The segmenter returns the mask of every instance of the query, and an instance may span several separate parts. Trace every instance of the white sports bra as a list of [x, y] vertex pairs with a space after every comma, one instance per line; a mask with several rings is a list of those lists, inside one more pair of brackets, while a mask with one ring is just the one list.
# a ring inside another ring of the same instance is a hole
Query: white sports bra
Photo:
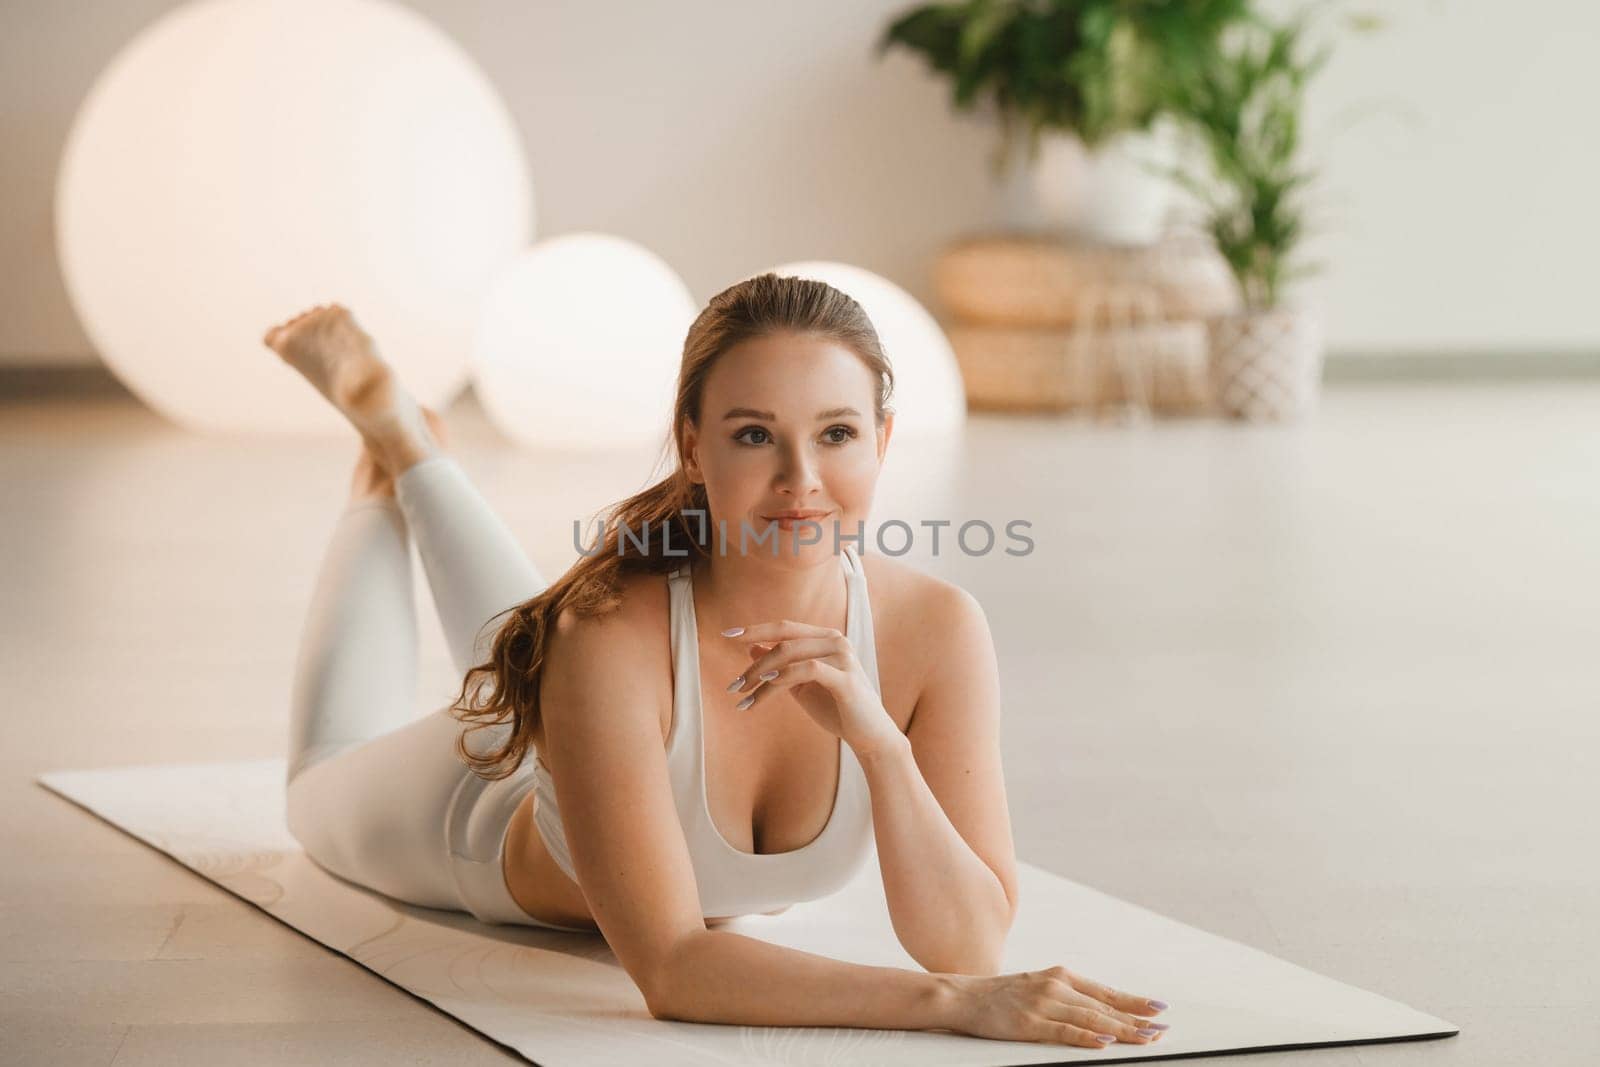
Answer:
[[[674, 715], [667, 743], [667, 760], [673, 795], [692, 861], [703, 917], [738, 916], [766, 912], [831, 894], [847, 883], [875, 847], [869, 792], [863, 772], [851, 748], [839, 740], [839, 773], [833, 809], [821, 833], [806, 845], [791, 851], [761, 854], [744, 852], [730, 845], [714, 825], [706, 800], [699, 650], [689, 567], [681, 566], [669, 574], [671, 652], [673, 657]], [[846, 635], [875, 691], [881, 692], [866, 579], [860, 559], [848, 543], [840, 555], [847, 585]], [[552, 780], [541, 758], [535, 758], [536, 826], [556, 864], [576, 881]]]

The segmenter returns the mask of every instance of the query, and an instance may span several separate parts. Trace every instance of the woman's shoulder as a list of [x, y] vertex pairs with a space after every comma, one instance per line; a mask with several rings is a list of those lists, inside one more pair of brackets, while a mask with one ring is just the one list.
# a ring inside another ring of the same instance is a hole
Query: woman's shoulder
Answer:
[[579, 614], [568, 606], [553, 619], [547, 661], [568, 692], [621, 675], [632, 678], [634, 686], [644, 686], [655, 699], [661, 719], [669, 722], [671, 662], [667, 582], [665, 575], [631, 572], [617, 578], [617, 595], [612, 605], [601, 614]]
[[906, 561], [876, 553], [859, 553], [873, 605], [875, 620], [880, 610], [897, 615], [917, 615], [932, 612], [942, 619], [959, 610], [969, 601], [975, 604], [975, 599], [960, 585], [924, 571]]
[[942, 668], [962, 653], [962, 644], [980, 632], [972, 623], [982, 615], [975, 599], [962, 587], [903, 560], [871, 553], [859, 554], [867, 580], [884, 705], [903, 732], [907, 731], [924, 694], [936, 681]]
[[642, 637], [665, 633], [668, 620], [668, 584], [666, 575], [632, 571], [616, 577], [616, 593], [610, 605], [602, 612], [579, 612], [570, 606], [559, 612], [553, 622], [555, 632], [583, 645], [600, 644], [630, 645]]
[[940, 663], [950, 654], [953, 648], [973, 632], [974, 620], [982, 620], [982, 609], [972, 594], [958, 584], [926, 572], [903, 560], [872, 553], [859, 554], [866, 575], [876, 640], [880, 655], [880, 668], [898, 672], [913, 692], [920, 692]]
[[569, 605], [557, 614], [557, 622], [565, 629], [604, 630], [611, 632], [641, 625], [656, 617], [656, 608], [667, 609], [667, 575], [630, 570], [613, 577], [614, 594], [605, 611], [585, 611], [581, 613]]

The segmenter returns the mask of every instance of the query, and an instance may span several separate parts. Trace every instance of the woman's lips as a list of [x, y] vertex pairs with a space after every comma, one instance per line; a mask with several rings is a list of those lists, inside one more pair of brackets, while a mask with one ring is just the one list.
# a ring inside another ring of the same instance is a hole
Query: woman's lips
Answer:
[[804, 522], [817, 522], [828, 517], [833, 512], [822, 512], [817, 514], [800, 517], [777, 517], [761, 516], [764, 521], [777, 524], [780, 529], [792, 529], [798, 524]]

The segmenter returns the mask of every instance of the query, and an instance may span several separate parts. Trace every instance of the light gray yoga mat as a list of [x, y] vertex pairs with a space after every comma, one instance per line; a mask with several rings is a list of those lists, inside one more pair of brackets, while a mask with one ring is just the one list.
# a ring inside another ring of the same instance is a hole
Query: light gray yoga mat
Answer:
[[[1024, 971], [1061, 964], [1116, 987], [1152, 992], [1173, 1006], [1160, 1017], [1173, 1028], [1156, 1046], [1114, 1044], [1105, 1050], [980, 1039], [944, 1032], [823, 1028], [748, 1027], [652, 1020], [638, 991], [599, 936], [481, 923], [467, 914], [408, 905], [332, 876], [310, 861], [286, 829], [282, 792], [284, 761], [276, 760], [58, 771], [39, 776], [42, 783], [282, 921], [541, 1065], [594, 1064], [1024, 1064], [1147, 1059], [1453, 1036], [1459, 1029], [1448, 1022], [1134, 905], [1024, 863], [1019, 864], [1022, 904], [1008, 943], [1004, 971]], [[875, 858], [835, 897], [796, 905], [783, 915], [742, 917], [722, 927], [783, 945], [858, 963], [918, 968], [894, 939]]]

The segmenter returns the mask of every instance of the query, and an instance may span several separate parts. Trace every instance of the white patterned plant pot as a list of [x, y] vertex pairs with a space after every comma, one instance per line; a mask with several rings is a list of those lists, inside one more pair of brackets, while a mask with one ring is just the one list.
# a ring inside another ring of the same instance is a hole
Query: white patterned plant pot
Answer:
[[1231, 417], [1254, 421], [1293, 421], [1311, 414], [1319, 399], [1324, 350], [1320, 325], [1315, 317], [1299, 309], [1280, 308], [1221, 317], [1210, 321], [1211, 355], [1215, 399], [1222, 412]]

